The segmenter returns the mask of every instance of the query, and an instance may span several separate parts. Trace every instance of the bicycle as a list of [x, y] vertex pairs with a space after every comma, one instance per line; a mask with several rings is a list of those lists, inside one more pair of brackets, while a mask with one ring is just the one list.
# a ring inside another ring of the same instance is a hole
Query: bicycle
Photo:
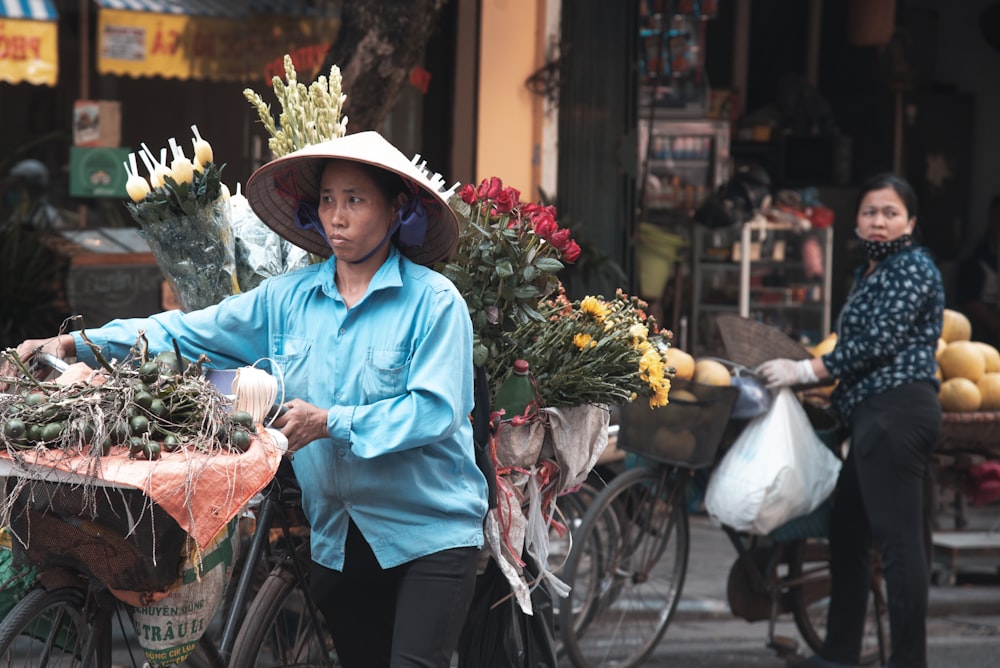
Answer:
[[[110, 488], [90, 497], [82, 486], [64, 481], [36, 480], [19, 490], [13, 480], [7, 480], [6, 491], [16, 493], [16, 512], [11, 515], [12, 530], [22, 539], [31, 536], [26, 546], [11, 540], [17, 559], [33, 564], [37, 572], [34, 584], [0, 622], [0, 666], [91, 666], [101, 668], [111, 665], [115, 622], [124, 637], [132, 626], [132, 609], [111, 592], [111, 587], [134, 592], [164, 588], [177, 578], [185, 532], [160, 507], [148, 503], [141, 491]], [[152, 558], [152, 545], [159, 545], [163, 551], [156, 559]], [[85, 509], [96, 503], [97, 513], [93, 520]]]
[[[223, 629], [201, 634], [196, 647], [182, 665], [198, 668], [295, 665], [338, 666], [331, 640], [319, 612], [308, 595], [309, 529], [300, 504], [301, 494], [288, 460], [282, 460], [276, 473], [261, 493], [250, 501], [244, 516], [255, 516], [255, 529], [233, 562], [234, 587], [228, 586], [214, 624]], [[105, 578], [95, 576], [94, 567], [99, 560], [77, 559], [49, 560], [50, 536], [37, 536], [34, 556], [41, 566], [34, 588], [11, 609], [0, 624], [0, 657], [17, 652], [24, 665], [32, 665], [33, 645], [40, 644], [40, 662], [50, 666], [53, 653], [63, 652], [74, 664], [103, 668], [111, 663], [111, 618], [116, 617], [126, 639], [134, 611], [111, 593]], [[33, 508], [37, 521], [56, 521], [56, 527], [72, 524], [88, 524], [87, 513], [89, 509], [98, 549], [103, 540], [116, 541], [117, 548], [139, 553], [138, 564], [157, 561], [148, 551], [163, 547], [164, 541], [150, 540], [157, 525], [161, 530], [155, 537], [170, 536], [165, 554], [179, 554], [184, 533], [174, 520], [136, 489], [116, 490], [128, 508], [104, 507], [97, 515], [87, 506], [100, 496], [79, 492], [85, 487], [54, 483], [38, 483], [45, 486], [49, 499], [70, 495], [74, 502], [59, 506]], [[32, 357], [27, 369], [38, 381], [67, 370], [67, 362], [41, 351]], [[165, 588], [176, 579], [178, 562], [168, 561], [155, 580], [147, 579], [128, 589], [152, 591]], [[286, 605], [279, 617], [273, 606], [275, 601], [296, 601], [297, 619], [293, 620]], [[144, 534], [130, 518], [143, 516], [149, 510], [149, 528]], [[100, 525], [106, 518], [113, 526]]]
[[[630, 454], [632, 465], [597, 495], [582, 519], [563, 576], [572, 591], [559, 607], [559, 626], [565, 650], [575, 666], [586, 668], [601, 666], [636, 667], [648, 658], [667, 630], [681, 597], [689, 558], [688, 488], [697, 473], [710, 467], [720, 450], [732, 443], [746, 422], [728, 419], [736, 396], [736, 388], [700, 386], [675, 381], [671, 403], [659, 414], [660, 421], [629, 430], [629, 420], [649, 419], [650, 411], [642, 406], [625, 409], [617, 446]], [[738, 554], [730, 574], [730, 605], [749, 621], [768, 619], [768, 645], [784, 656], [796, 653], [796, 641], [774, 635], [778, 615], [790, 612], [806, 644], [818, 652], [824, 632], [829, 580], [829, 552], [822, 531], [808, 525], [823, 512], [799, 522], [807, 531], [786, 537], [750, 536], [722, 526]], [[885, 592], [877, 569], [872, 588], [871, 622], [862, 657], [866, 664], [886, 656]], [[693, 401], [680, 400], [680, 389], [693, 393]], [[686, 438], [682, 425], [692, 427]]]
[[[300, 508], [301, 493], [296, 484], [291, 484], [291, 467], [284, 476], [280, 473], [264, 492], [256, 516], [256, 527], [251, 539], [246, 563], [238, 580], [220, 644], [220, 654], [230, 668], [297, 666], [335, 667], [339, 665], [333, 643], [320, 612], [309, 594], [308, 573], [310, 560], [308, 526]], [[240, 614], [255, 579], [255, 569], [247, 566], [261, 563], [271, 565], [244, 614]], [[277, 546], [269, 539], [275, 524], [280, 529], [281, 545]]]
[[[308, 597], [308, 533], [298, 505], [299, 491], [285, 476], [276, 476], [262, 493], [256, 509], [256, 526], [244, 556], [236, 561], [240, 572], [220, 611], [224, 627], [218, 643], [211, 633], [201, 634], [197, 648], [183, 664], [196, 668], [211, 668], [294, 665], [337, 666], [333, 645], [317, 608]], [[132, 608], [116, 599], [86, 563], [66, 559], [42, 565], [36, 586], [22, 598], [0, 622], [0, 665], [60, 665], [53, 655], [61, 653], [70, 664], [99, 667], [111, 666], [112, 622], [116, 618], [123, 637], [129, 635], [124, 626], [132, 626]], [[177, 532], [167, 516], [158, 516], [155, 521], [165, 528], [159, 533]], [[46, 550], [47, 539], [38, 539], [37, 551]], [[272, 530], [280, 533], [276, 541], [272, 536]]]

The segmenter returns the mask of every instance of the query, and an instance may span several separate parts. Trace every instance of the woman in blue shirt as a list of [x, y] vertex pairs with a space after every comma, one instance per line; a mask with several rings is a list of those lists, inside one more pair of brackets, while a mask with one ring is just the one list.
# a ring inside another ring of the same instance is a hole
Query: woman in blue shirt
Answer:
[[892, 651], [888, 665], [897, 668], [926, 668], [926, 616], [929, 585], [923, 488], [930, 454], [942, 429], [935, 352], [941, 332], [944, 293], [941, 275], [929, 253], [911, 241], [916, 221], [916, 196], [908, 182], [894, 175], [879, 175], [861, 188], [857, 213], [857, 233], [870, 259], [856, 271], [855, 284], [840, 315], [836, 349], [822, 357], [798, 361], [779, 359], [764, 363], [759, 369], [770, 387], [802, 385], [833, 376], [839, 381], [830, 401], [850, 431], [850, 448], [834, 493], [830, 532], [832, 588], [826, 636], [821, 654], [796, 665], [808, 666], [849, 666], [858, 664], [870, 581], [871, 545], [878, 545], [887, 586]]
[[[175, 340], [182, 354], [193, 359], [204, 353], [217, 368], [237, 368], [265, 358], [277, 366], [284, 384], [287, 412], [274, 423], [287, 438], [311, 531], [312, 560], [311, 589], [330, 627], [343, 666], [448, 666], [473, 594], [487, 500], [487, 484], [476, 464], [469, 415], [473, 407], [472, 327], [464, 299], [446, 278], [426, 267], [446, 258], [456, 247], [459, 224], [436, 175], [433, 179], [375, 132], [363, 132], [308, 147], [264, 165], [247, 181], [246, 194], [256, 213], [280, 235], [328, 261], [265, 281], [255, 289], [194, 313], [172, 311], [141, 319], [117, 320], [86, 334], [111, 358], [123, 359], [142, 330], [152, 351], [172, 349]], [[77, 333], [46, 341], [27, 341], [18, 348], [23, 356], [40, 347], [93, 364], [93, 355]]]

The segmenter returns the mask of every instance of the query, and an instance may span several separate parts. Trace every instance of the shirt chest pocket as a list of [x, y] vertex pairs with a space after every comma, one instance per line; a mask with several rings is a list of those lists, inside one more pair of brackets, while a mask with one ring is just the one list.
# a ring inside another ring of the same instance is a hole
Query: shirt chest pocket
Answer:
[[299, 398], [308, 401], [312, 399], [309, 390], [310, 375], [309, 370], [309, 361], [311, 346], [310, 340], [304, 337], [288, 336], [275, 336], [272, 341], [272, 357], [280, 370], [279, 382], [283, 382], [284, 395], [286, 399]]
[[405, 391], [411, 359], [409, 348], [369, 348], [362, 375], [362, 389], [364, 393], [365, 404], [402, 395]]

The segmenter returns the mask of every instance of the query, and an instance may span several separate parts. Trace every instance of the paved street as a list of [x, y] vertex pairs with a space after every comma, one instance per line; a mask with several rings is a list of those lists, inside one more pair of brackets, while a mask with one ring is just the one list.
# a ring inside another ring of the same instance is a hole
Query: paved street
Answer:
[[[767, 622], [748, 623], [731, 615], [726, 596], [726, 578], [737, 554], [725, 535], [707, 516], [695, 514], [690, 517], [691, 555], [684, 593], [675, 618], [647, 665], [651, 668], [725, 668], [760, 667], [781, 668], [785, 663], [766, 644], [768, 631]], [[929, 620], [929, 653], [931, 668], [992, 668], [1000, 664], [1000, 577], [997, 570], [1000, 560], [993, 556], [981, 558], [965, 557], [960, 558], [956, 585], [935, 585], [931, 587]], [[970, 528], [987, 531], [1000, 528], [1000, 510], [992, 506], [970, 510]], [[798, 633], [790, 616], [784, 616], [776, 627], [775, 634], [798, 640]], [[120, 644], [115, 662], [122, 666], [133, 665]], [[570, 667], [564, 659], [559, 668]]]
[[[766, 623], [749, 624], [740, 620], [713, 619], [697, 621], [681, 620], [670, 628], [647, 665], [651, 668], [731, 668], [754, 667], [780, 668], [786, 664], [775, 653], [764, 646]], [[931, 619], [929, 623], [929, 665], [933, 668], [992, 668], [998, 665], [998, 653], [1000, 649], [1000, 615], [985, 617], [965, 617], [957, 615], [947, 619]], [[794, 637], [794, 626], [789, 624], [787, 633]]]
[[[705, 515], [691, 515], [691, 554], [686, 584], [676, 617], [647, 665], [651, 668], [694, 668], [698, 667], [733, 668], [758, 666], [778, 668], [786, 664], [767, 645], [768, 622], [749, 623], [733, 616], [726, 600], [726, 577], [737, 554], [723, 532]], [[1000, 560], [996, 556], [984, 558], [964, 557], [960, 559], [957, 584], [953, 586], [935, 585], [931, 587], [928, 629], [930, 667], [992, 668], [1000, 664], [997, 658], [1000, 647]], [[969, 510], [970, 529], [996, 530], [1000, 521], [1000, 510], [993, 506]], [[776, 635], [798, 640], [799, 635], [789, 615], [776, 626]]]

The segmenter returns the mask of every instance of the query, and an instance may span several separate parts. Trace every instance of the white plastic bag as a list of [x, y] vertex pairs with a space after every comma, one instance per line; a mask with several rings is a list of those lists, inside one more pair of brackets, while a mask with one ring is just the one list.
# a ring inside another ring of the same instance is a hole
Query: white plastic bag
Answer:
[[816, 434], [803, 408], [790, 389], [784, 388], [776, 396], [768, 412], [750, 421], [711, 475], [705, 498], [706, 510], [714, 519], [739, 531], [765, 535], [786, 522], [811, 512], [832, 493], [839, 473], [841, 462]]

